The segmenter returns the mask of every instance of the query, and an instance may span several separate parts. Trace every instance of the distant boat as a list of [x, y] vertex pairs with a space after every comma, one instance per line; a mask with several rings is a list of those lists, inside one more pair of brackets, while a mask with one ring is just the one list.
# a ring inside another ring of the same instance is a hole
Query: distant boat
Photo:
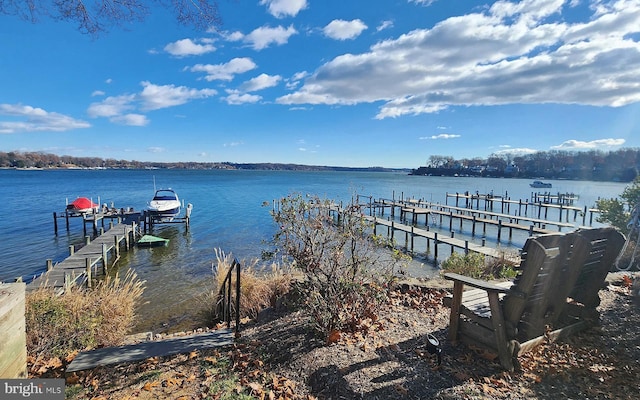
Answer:
[[97, 213], [98, 211], [99, 205], [94, 202], [88, 198], [84, 197], [79, 197], [71, 203], [66, 206], [66, 211], [71, 214], [75, 215], [79, 215], [89, 213]]
[[142, 247], [166, 246], [168, 245], [169, 239], [165, 239], [160, 237], [158, 237], [151, 235], [144, 235], [137, 241], [137, 246]]
[[529, 185], [533, 188], [551, 188], [552, 186], [552, 184], [551, 183], [547, 183], [537, 180], [535, 180]]
[[158, 219], [165, 221], [171, 221], [181, 213], [181, 204], [177, 194], [171, 189], [160, 189], [155, 191], [154, 198], [149, 202], [148, 210], [152, 217]]

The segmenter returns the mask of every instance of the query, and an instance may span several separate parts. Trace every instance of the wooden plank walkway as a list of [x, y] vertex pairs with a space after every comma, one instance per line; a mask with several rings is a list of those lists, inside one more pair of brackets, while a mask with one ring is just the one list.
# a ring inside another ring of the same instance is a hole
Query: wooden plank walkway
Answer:
[[[524, 221], [533, 224], [535, 233], [549, 233], [553, 231], [541, 227], [545, 225], [557, 226], [559, 231], [563, 228], [567, 228], [574, 229], [578, 227], [574, 224], [558, 221], [558, 222], [523, 216], [517, 216], [495, 212], [472, 209], [425, 202], [414, 204], [410, 202], [379, 199], [382, 204], [393, 207], [398, 207], [404, 213], [409, 212], [415, 215], [432, 213], [445, 216], [473, 221], [475, 216], [477, 222], [485, 223], [493, 225], [499, 225], [525, 231], [530, 231], [531, 227], [518, 224], [519, 221]], [[482, 218], [488, 216], [492, 218]], [[516, 221], [515, 224], [510, 221]]]
[[123, 346], [102, 348], [85, 352], [79, 353], [66, 369], [66, 373], [96, 368], [96, 367], [129, 363], [144, 360], [153, 357], [161, 357], [178, 354], [184, 354], [195, 350], [232, 345], [234, 338], [233, 329], [223, 329], [200, 334], [132, 344]]
[[108, 267], [109, 252], [113, 252], [113, 259], [112, 266], [119, 257], [119, 250], [122, 243], [131, 246], [133, 241], [132, 234], [135, 230], [135, 224], [129, 225], [119, 223], [110, 228], [110, 229], [77, 251], [73, 252], [68, 258], [54, 266], [50, 265], [47, 271], [34, 279], [27, 287], [28, 290], [32, 290], [38, 287], [43, 286], [62, 289], [73, 281], [82, 281], [86, 280], [87, 274], [87, 270], [96, 270], [99, 263], [103, 268]]
[[387, 227], [392, 230], [391, 235], [395, 229], [401, 231], [411, 236], [411, 245], [407, 244], [408, 249], [413, 251], [413, 241], [415, 237], [420, 237], [434, 242], [434, 257], [438, 259], [438, 244], [444, 244], [453, 247], [465, 250], [465, 252], [473, 252], [497, 258], [505, 257], [510, 258], [515, 262], [520, 262], [519, 256], [516, 256], [497, 248], [484, 246], [450, 236], [440, 235], [436, 232], [432, 232], [428, 230], [416, 228], [414, 226], [369, 216], [364, 216], [365, 219], [374, 223], [374, 233], [375, 235], [376, 226], [381, 225]]

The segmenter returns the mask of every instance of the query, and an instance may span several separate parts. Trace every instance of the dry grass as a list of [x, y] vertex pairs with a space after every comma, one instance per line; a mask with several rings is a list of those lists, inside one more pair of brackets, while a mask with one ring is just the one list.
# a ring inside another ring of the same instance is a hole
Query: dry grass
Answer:
[[[255, 318], [262, 309], [276, 306], [277, 300], [289, 292], [294, 276], [292, 272], [275, 263], [267, 266], [259, 267], [259, 260], [254, 260], [242, 264], [240, 310], [241, 317]], [[233, 262], [233, 257], [216, 248], [215, 252], [217, 261], [213, 269], [213, 286], [204, 301], [211, 306], [206, 311], [208, 320], [217, 320], [216, 309], [219, 291]], [[235, 287], [236, 276], [232, 273], [232, 287]]]
[[87, 289], [76, 286], [71, 287], [61, 295], [56, 295], [53, 289], [40, 288], [28, 294], [26, 298], [26, 325], [28, 354], [35, 364], [42, 360], [58, 357], [63, 358], [75, 351], [121, 344], [125, 336], [133, 326], [135, 315], [135, 307], [142, 295], [144, 282], [138, 280], [136, 274], [130, 271], [122, 278], [118, 275], [106, 278], [98, 283], [94, 289]]

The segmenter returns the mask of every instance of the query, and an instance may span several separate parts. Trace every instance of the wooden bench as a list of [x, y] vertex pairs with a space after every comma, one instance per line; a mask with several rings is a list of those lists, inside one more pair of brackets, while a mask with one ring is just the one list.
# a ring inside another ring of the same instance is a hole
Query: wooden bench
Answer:
[[[449, 340], [455, 343], [459, 339], [468, 344], [483, 347], [497, 354], [501, 364], [506, 370], [513, 370], [517, 362], [517, 356], [529, 350], [547, 339], [556, 340], [592, 326], [597, 320], [598, 290], [604, 285], [604, 280], [624, 242], [624, 237], [613, 228], [579, 230], [565, 234], [550, 234], [528, 239], [522, 250], [522, 260], [513, 284], [495, 284], [447, 272], [444, 278], [454, 281], [453, 297], [450, 301], [451, 310], [449, 332]], [[464, 285], [476, 289], [464, 291]]]

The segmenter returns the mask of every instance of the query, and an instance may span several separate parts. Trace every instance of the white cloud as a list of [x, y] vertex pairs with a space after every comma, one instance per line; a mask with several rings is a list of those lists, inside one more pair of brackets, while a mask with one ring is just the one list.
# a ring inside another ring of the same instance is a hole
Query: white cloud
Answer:
[[227, 63], [214, 65], [208, 64], [197, 64], [190, 68], [190, 71], [195, 72], [205, 72], [206, 74], [205, 78], [207, 81], [222, 80], [231, 81], [236, 74], [245, 73], [258, 67], [251, 58], [244, 58], [234, 58]]
[[148, 111], [181, 105], [193, 100], [210, 97], [216, 95], [217, 91], [213, 89], [196, 89], [183, 86], [167, 85], [156, 85], [144, 80], [141, 84], [143, 88], [139, 94], [128, 94], [108, 97], [102, 101], [90, 104], [87, 110], [87, 114], [93, 118], [108, 118], [112, 123], [134, 126], [144, 126], [150, 123], [146, 115], [130, 111], [136, 110], [143, 111]]
[[112, 117], [122, 115], [127, 111], [136, 108], [133, 103], [136, 99], [136, 95], [122, 95], [120, 96], [112, 96], [108, 97], [102, 101], [90, 104], [87, 113], [91, 118], [104, 117]]
[[104, 96], [105, 94], [105, 92], [100, 90], [94, 90], [96, 91], [92, 92], [91, 96], [93, 97], [100, 96]]
[[376, 28], [376, 31], [379, 32], [386, 29], [392, 28], [394, 25], [393, 21], [389, 20], [384, 20], [386, 21], [382, 21]]
[[278, 75], [271, 76], [263, 73], [258, 76], [247, 81], [241, 85], [241, 89], [246, 92], [251, 92], [260, 90], [276, 86], [282, 79], [282, 77]]
[[227, 90], [228, 96], [223, 98], [228, 104], [232, 105], [251, 104], [259, 102], [262, 98], [261, 96], [244, 93], [238, 91], [232, 90]]
[[146, 126], [149, 122], [148, 118], [144, 115], [131, 113], [132, 114], [127, 114], [115, 116], [109, 119], [111, 122], [124, 125], [133, 126]]
[[[513, 104], [574, 104], [617, 107], [640, 102], [640, 44], [637, 39], [640, 32], [640, 1], [618, 0], [599, 4], [595, 12], [584, 2], [569, 9], [565, 0], [525, 0], [517, 2], [500, 0], [475, 12], [446, 19], [427, 29], [418, 29], [374, 45], [365, 53], [340, 55], [322, 65], [294, 92], [276, 99], [279, 104], [300, 104], [346, 105], [364, 103], [381, 103], [377, 119], [438, 112], [452, 106], [471, 106]], [[580, 21], [563, 14], [567, 9], [573, 13], [592, 13]]]
[[438, 0], [408, 0], [410, 4], [411, 3], [415, 3], [419, 5], [425, 6], [429, 6], [437, 1]]
[[[88, 122], [76, 119], [66, 115], [54, 112], [48, 112], [43, 109], [21, 104], [0, 104], [0, 134], [10, 134], [26, 132], [43, 131], [54, 131], [58, 132], [91, 127]], [[11, 117], [11, 120], [3, 120], [3, 116]]]
[[512, 148], [508, 146], [509, 148], [502, 150], [497, 151], [493, 153], [493, 154], [498, 156], [507, 154], [514, 155], [522, 155], [533, 154], [539, 152], [539, 150], [537, 150], [529, 148]]
[[591, 141], [569, 140], [564, 142], [559, 145], [551, 146], [551, 149], [558, 150], [583, 150], [600, 149], [604, 147], [616, 147], [621, 146], [625, 143], [625, 139], [618, 139], [608, 138], [606, 139], [599, 139]]
[[141, 84], [143, 89], [139, 96], [142, 103], [141, 109], [146, 111], [160, 109], [184, 104], [192, 100], [210, 97], [216, 95], [217, 91], [213, 89], [196, 89], [183, 86], [165, 85], [156, 85], [144, 80]]
[[421, 137], [418, 139], [425, 140], [429, 140], [446, 139], [450, 139], [457, 138], [461, 137], [461, 135], [455, 134], [437, 134], [439, 135], [434, 135], [426, 137]]
[[187, 38], [171, 43], [167, 44], [164, 48], [165, 51], [174, 56], [180, 57], [184, 57], [194, 55], [200, 55], [212, 52], [216, 50], [216, 49], [211, 43], [205, 42], [203, 44], [199, 44]]
[[237, 141], [235, 142], [224, 143], [223, 146], [224, 147], [234, 147], [239, 146], [244, 144], [244, 142], [240, 141]]
[[287, 16], [296, 16], [299, 12], [307, 7], [307, 0], [261, 0], [260, 3], [262, 5], [266, 5], [270, 14], [277, 18], [283, 18]]
[[359, 36], [367, 27], [360, 19], [356, 19], [351, 21], [339, 20], [334, 20], [324, 27], [323, 30], [324, 35], [330, 38], [338, 40], [342, 40], [353, 39]]
[[147, 150], [148, 152], [153, 153], [162, 153], [166, 151], [166, 149], [162, 147], [149, 147]]
[[274, 28], [265, 26], [257, 28], [247, 35], [241, 35], [236, 33], [226, 38], [233, 37], [246, 43], [255, 50], [262, 50], [273, 44], [280, 45], [286, 44], [290, 37], [298, 33], [292, 25], [287, 28], [280, 26]]

